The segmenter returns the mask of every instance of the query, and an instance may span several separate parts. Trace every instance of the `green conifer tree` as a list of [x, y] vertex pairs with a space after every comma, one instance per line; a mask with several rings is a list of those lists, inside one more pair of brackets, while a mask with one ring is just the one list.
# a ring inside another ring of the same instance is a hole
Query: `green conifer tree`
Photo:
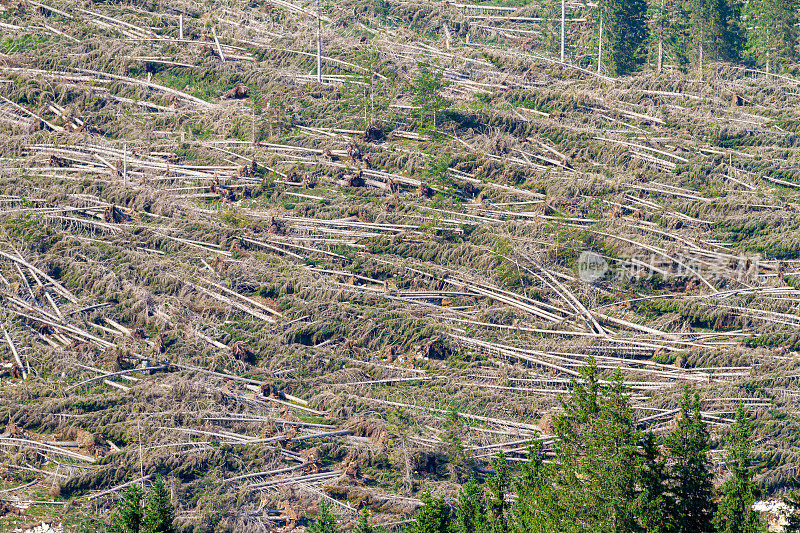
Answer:
[[642, 444], [642, 464], [638, 512], [643, 530], [647, 533], [669, 533], [675, 530], [675, 525], [672, 521], [674, 502], [668, 491], [668, 475], [665, 461], [657, 445], [655, 435], [649, 431], [644, 437]]
[[747, 31], [743, 15], [743, 11], [746, 4], [745, 0], [723, 0], [724, 31], [723, 46], [724, 59], [734, 62], [741, 60], [746, 49], [747, 39]]
[[782, 64], [797, 58], [798, 33], [797, 29], [799, 8], [797, 0], [749, 0], [745, 10], [745, 19], [748, 26], [747, 39], [747, 47], [751, 58], [769, 71], [777, 71]]
[[173, 533], [175, 530], [173, 523], [174, 519], [174, 510], [164, 482], [160, 475], [155, 480], [148, 496], [143, 524], [143, 529], [144, 533]]
[[625, 75], [638, 69], [645, 62], [647, 51], [646, 46], [648, 34], [647, 13], [647, 0], [599, 0], [598, 5], [598, 15], [602, 20], [603, 27], [602, 38], [602, 46], [603, 52], [602, 63], [612, 75]]
[[433, 499], [429, 493], [425, 493], [422, 498], [423, 505], [418, 509], [414, 522], [407, 531], [410, 533], [451, 533], [451, 512], [449, 507], [444, 502], [442, 498]]
[[336, 517], [330, 512], [330, 506], [327, 502], [323, 502], [320, 506], [318, 511], [312, 523], [308, 529], [308, 533], [338, 533]]
[[690, 59], [702, 70], [703, 65], [712, 61], [725, 60], [734, 61], [738, 60], [745, 43], [745, 34], [741, 19], [742, 0], [687, 0], [688, 24], [688, 50]]
[[641, 458], [638, 445], [642, 436], [635, 426], [626, 390], [619, 372], [615, 373], [610, 386], [603, 389], [599, 383], [599, 372], [593, 359], [582, 372], [582, 380], [573, 380], [573, 392], [569, 401], [563, 403], [564, 414], [555, 420], [557, 460], [562, 465], [555, 479], [560, 501], [559, 527], [564, 531], [634, 531], [638, 526], [636, 510]]
[[[783, 502], [786, 507], [785, 517], [786, 521], [784, 528], [784, 533], [800, 533], [800, 490], [794, 489], [783, 497]], [[793, 483], [797, 487], [799, 484], [797, 480]]]
[[142, 489], [139, 485], [135, 484], [129, 487], [122, 495], [122, 500], [112, 515], [112, 533], [139, 533], [141, 529], [144, 515], [143, 501], [144, 497], [144, 493]]
[[374, 533], [374, 530], [369, 520], [369, 513], [367, 509], [363, 509], [359, 516], [358, 520], [354, 529], [352, 533]]
[[612, 377], [610, 385], [602, 390], [600, 416], [592, 424], [587, 455], [584, 461], [586, 475], [594, 481], [597, 493], [596, 504], [601, 524], [606, 523], [609, 531], [633, 531], [637, 529], [636, 507], [637, 487], [639, 483], [640, 465], [640, 455], [638, 446], [641, 440], [641, 434], [636, 427], [622, 373], [617, 369]]
[[751, 466], [750, 439], [750, 428], [744, 408], [741, 404], [737, 410], [734, 424], [727, 442], [726, 464], [732, 475], [724, 482], [719, 491], [721, 496], [714, 518], [714, 524], [718, 533], [758, 533], [765, 530], [758, 513], [752, 509], [758, 492], [753, 480], [753, 470]]
[[441, 70], [432, 68], [430, 64], [424, 62], [417, 65], [420, 73], [415, 82], [416, 95], [414, 99], [414, 104], [420, 107], [420, 117], [423, 123], [423, 128], [428, 130], [435, 134], [436, 129], [441, 122], [443, 114], [451, 103], [440, 92], [450, 84], [443, 77]]
[[672, 480], [672, 492], [675, 498], [672, 522], [677, 525], [676, 533], [705, 533], [713, 531], [712, 517], [714, 509], [712, 475], [709, 469], [710, 463], [708, 453], [710, 446], [710, 437], [705, 423], [701, 418], [699, 396], [695, 393], [693, 397], [688, 386], [684, 390], [679, 419], [676, 428], [667, 435], [666, 443], [673, 463], [670, 472]]
[[490, 497], [487, 504], [487, 510], [489, 522], [489, 531], [492, 533], [508, 533], [509, 529], [508, 516], [509, 503], [506, 500], [506, 496], [510, 487], [510, 476], [507, 462], [502, 450], [493, 464], [494, 474], [487, 483], [490, 493]]
[[[445, 446], [445, 450], [448, 460], [448, 468], [452, 479], [457, 482], [463, 482], [466, 478], [471, 468], [471, 466], [465, 452], [462, 439], [463, 427], [463, 421], [454, 406], [449, 411], [446, 418], [444, 430], [441, 438]], [[439, 160], [445, 164], [437, 163], [438, 167], [444, 166], [444, 168], [435, 173], [431, 172], [425, 174], [429, 179], [436, 180], [440, 186], [449, 186], [447, 182], [448, 178], [447, 166], [449, 166], [451, 160], [448, 155], [445, 155]]]
[[488, 520], [486, 508], [486, 503], [483, 489], [472, 476], [461, 488], [456, 506], [456, 516], [453, 525], [453, 529], [454, 533], [488, 533]]
[[651, 0], [649, 8], [650, 30], [649, 51], [651, 65], [659, 72], [669, 65], [683, 67], [689, 62], [688, 51], [688, 45], [689, 37], [687, 5], [685, 0]]
[[544, 464], [541, 455], [541, 444], [529, 447], [529, 460], [522, 464], [519, 474], [514, 480], [514, 485], [517, 497], [514, 507], [514, 533], [561, 533], [557, 518], [565, 515], [564, 511], [559, 508], [557, 495], [553, 488], [553, 475], [550, 467]]

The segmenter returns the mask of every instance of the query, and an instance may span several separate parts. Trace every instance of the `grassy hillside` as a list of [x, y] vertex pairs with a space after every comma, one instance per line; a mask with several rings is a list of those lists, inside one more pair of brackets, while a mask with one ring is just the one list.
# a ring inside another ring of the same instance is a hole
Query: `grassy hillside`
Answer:
[[[317, 5], [283, 1], [13, 1], [0, 1], [0, 425], [0, 491], [12, 503], [0, 508], [0, 529], [52, 516], [81, 532], [101, 530], [125, 483], [164, 476], [183, 528], [198, 531], [266, 531], [300, 522], [326, 500], [348, 528], [360, 507], [370, 508], [375, 524], [407, 522], [426, 491], [452, 499], [468, 471], [482, 478], [500, 449], [513, 465], [526, 459], [532, 440], [552, 446], [552, 421], [579, 368], [593, 355], [605, 379], [621, 368], [641, 425], [659, 432], [672, 427], [685, 383], [698, 391], [716, 443], [741, 402], [752, 419], [761, 486], [771, 495], [786, 488], [797, 472], [800, 378], [800, 161], [800, 78], [721, 63], [613, 78], [596, 72], [590, 22], [569, 24], [567, 62], [560, 63], [542, 18], [553, 17], [532, 3], [505, 1], [473, 5], [386, 0], [321, 3], [321, 83], [317, 81]], [[727, 476], [720, 452], [715, 450], [716, 474]], [[574, 19], [585, 17], [587, 6], [571, 6]]]

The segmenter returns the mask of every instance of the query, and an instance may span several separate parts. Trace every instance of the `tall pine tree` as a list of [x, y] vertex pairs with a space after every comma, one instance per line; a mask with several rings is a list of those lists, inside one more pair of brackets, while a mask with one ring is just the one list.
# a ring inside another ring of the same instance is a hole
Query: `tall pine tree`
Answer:
[[553, 479], [552, 468], [544, 464], [541, 454], [541, 446], [532, 446], [529, 450], [529, 460], [522, 465], [520, 473], [514, 480], [514, 485], [517, 497], [514, 507], [514, 533], [560, 533], [557, 518], [563, 514], [559, 508], [557, 494], [553, 487]]
[[714, 523], [718, 533], [758, 533], [764, 531], [764, 527], [757, 512], [752, 509], [757, 496], [757, 489], [753, 481], [753, 470], [751, 464], [750, 439], [750, 428], [743, 406], [737, 408], [736, 417], [727, 444], [726, 464], [732, 475], [721, 486], [719, 492], [721, 496], [717, 511], [714, 516]]
[[779, 70], [780, 65], [797, 58], [798, 28], [798, 0], [749, 0], [745, 12], [745, 18], [748, 26], [747, 39], [747, 46], [750, 57], [769, 71]]
[[634, 531], [638, 529], [637, 504], [641, 459], [639, 448], [641, 436], [635, 425], [621, 374], [617, 371], [608, 387], [601, 387], [596, 364], [592, 359], [582, 373], [582, 380], [574, 380], [571, 400], [563, 404], [564, 414], [555, 421], [557, 459], [561, 466], [556, 477], [556, 485], [559, 496], [558, 528], [562, 531], [582, 531], [603, 532]]
[[129, 487], [123, 494], [123, 499], [113, 512], [112, 517], [112, 533], [139, 533], [142, 525], [144, 514], [143, 501], [144, 497], [144, 493], [139, 485], [135, 484]]
[[507, 462], [502, 451], [494, 462], [493, 466], [495, 473], [487, 483], [490, 493], [490, 497], [487, 503], [487, 512], [489, 520], [489, 529], [490, 533], [508, 533], [510, 530], [508, 521], [509, 519], [509, 504], [506, 497], [510, 486], [510, 476]]
[[602, 22], [602, 34], [598, 36], [602, 43], [602, 55], [599, 59], [611, 75], [625, 75], [638, 69], [645, 62], [647, 53], [646, 45], [648, 33], [647, 16], [647, 0], [600, 0], [598, 4], [597, 15]]
[[456, 508], [456, 517], [453, 526], [454, 533], [488, 533], [488, 520], [483, 488], [477, 482], [473, 476], [461, 488]]
[[699, 395], [692, 395], [687, 385], [681, 404], [680, 413], [676, 428], [667, 435], [666, 442], [673, 463], [671, 469], [672, 489], [675, 499], [673, 522], [677, 525], [676, 533], [709, 533], [713, 531], [712, 517], [714, 509], [712, 475], [709, 469], [710, 462], [708, 454], [710, 447], [710, 438], [705, 422], [701, 419]]
[[643, 530], [647, 533], [670, 533], [676, 529], [672, 519], [674, 506], [674, 502], [667, 485], [668, 476], [666, 462], [659, 449], [654, 434], [647, 432], [642, 443], [642, 461], [640, 487], [640, 492], [638, 498], [638, 513]]
[[449, 506], [445, 504], [442, 498], [432, 498], [429, 492], [422, 496], [422, 505], [417, 512], [414, 523], [408, 528], [408, 533], [451, 533], [451, 514]]

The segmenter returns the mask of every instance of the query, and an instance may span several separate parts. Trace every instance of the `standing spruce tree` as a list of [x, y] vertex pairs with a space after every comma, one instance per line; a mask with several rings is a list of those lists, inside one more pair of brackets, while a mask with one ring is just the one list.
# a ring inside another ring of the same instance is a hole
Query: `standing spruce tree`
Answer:
[[693, 397], [687, 385], [681, 404], [680, 417], [674, 430], [667, 435], [666, 442], [673, 465], [670, 472], [672, 479], [672, 492], [675, 498], [674, 514], [673, 521], [677, 526], [676, 533], [709, 533], [714, 531], [712, 519], [714, 509], [712, 475], [709, 469], [709, 462], [710, 437], [705, 423], [701, 418], [699, 396], [695, 393]]
[[746, 4], [746, 0], [725, 0], [723, 3], [725, 20], [724, 39], [723, 43], [724, 49], [725, 59], [735, 62], [741, 60], [746, 49], [747, 39], [747, 29], [743, 17], [743, 11]]
[[745, 43], [745, 34], [741, 20], [742, 0], [687, 0], [688, 24], [688, 46], [690, 59], [702, 70], [704, 65], [711, 61], [725, 60], [734, 61], [739, 59]]
[[353, 533], [374, 533], [374, 530], [369, 520], [369, 513], [367, 509], [363, 509], [359, 516], [358, 520], [354, 529], [353, 528]]
[[475, 480], [474, 475], [461, 488], [456, 506], [456, 516], [452, 528], [454, 533], [487, 533], [489, 532], [485, 498], [483, 489]]
[[666, 466], [666, 462], [659, 449], [653, 433], [647, 432], [642, 443], [641, 488], [638, 505], [638, 512], [643, 531], [647, 533], [671, 533], [677, 529], [673, 519], [674, 511], [674, 502], [667, 485], [668, 476]]
[[312, 524], [308, 529], [308, 533], [338, 533], [335, 516], [330, 511], [330, 505], [324, 501], [320, 506], [319, 510], [316, 515]]
[[144, 515], [143, 503], [144, 493], [142, 489], [139, 485], [135, 484], [129, 487], [122, 495], [122, 501], [116, 508], [112, 516], [112, 527], [111, 529], [113, 533], [140, 533]]
[[[458, 413], [454, 405], [452, 406], [447, 415], [445, 421], [444, 431], [441, 438], [445, 446], [445, 453], [447, 454], [448, 468], [451, 479], [460, 483], [465, 480], [472, 466], [467, 456], [464, 448], [462, 439], [463, 427], [463, 420]], [[451, 160], [449, 156], [445, 155], [441, 160], [443, 168], [437, 172], [425, 173], [429, 178], [437, 179], [441, 182], [447, 180], [448, 173], [447, 169]]]
[[541, 445], [529, 448], [529, 460], [522, 465], [520, 473], [514, 480], [514, 484], [517, 496], [517, 500], [514, 507], [514, 533], [560, 533], [557, 523], [556, 517], [562, 514], [558, 506], [557, 494], [553, 487], [553, 478], [552, 467], [544, 464], [541, 455]]
[[602, 23], [602, 35], [597, 36], [602, 42], [602, 55], [600, 59], [611, 75], [616, 76], [628, 74], [638, 69], [646, 62], [647, 50], [646, 46], [648, 34], [647, 15], [647, 0], [599, 0], [597, 13]]
[[422, 498], [423, 505], [418, 509], [413, 525], [408, 529], [408, 533], [451, 533], [451, 514], [449, 506], [445, 503], [441, 497], [435, 499], [431, 497], [430, 493], [425, 493]]
[[713, 59], [719, 59], [718, 44], [722, 38], [723, 30], [722, 15], [719, 8], [720, 0], [688, 0], [690, 45], [694, 62], [702, 70], [704, 64]]
[[493, 464], [495, 474], [487, 483], [490, 493], [490, 497], [487, 503], [487, 507], [490, 533], [507, 533], [510, 531], [509, 524], [509, 504], [506, 500], [506, 495], [510, 487], [510, 476], [507, 462], [502, 450]]
[[635, 426], [621, 372], [615, 372], [610, 384], [604, 388], [600, 386], [597, 366], [592, 358], [582, 372], [582, 380], [573, 380], [573, 392], [569, 402], [563, 403], [564, 413], [555, 422], [557, 460], [561, 466], [556, 477], [560, 514], [557, 529], [563, 531], [612, 532], [635, 531], [639, 528], [637, 516], [639, 478], [641, 458], [639, 446], [642, 436]]
[[144, 533], [175, 533], [175, 528], [173, 524], [174, 518], [174, 509], [172, 505], [164, 482], [161, 476], [158, 476], [152, 486], [151, 492], [148, 496], [143, 524], [143, 529]]
[[753, 470], [751, 466], [752, 459], [750, 449], [750, 429], [746, 414], [741, 403], [737, 410], [735, 420], [727, 444], [726, 464], [732, 475], [718, 490], [721, 496], [714, 518], [717, 533], [759, 533], [765, 531], [759, 515], [752, 508], [757, 496], [758, 491], [753, 481]]
[[768, 72], [773, 70], [777, 71], [782, 64], [797, 58], [798, 28], [798, 0], [749, 0], [745, 12], [745, 18], [748, 25], [747, 40], [747, 46], [750, 56], [760, 65], [765, 67]]
[[[786, 524], [784, 528], [784, 533], [800, 533], [800, 491], [796, 488], [783, 498], [783, 502], [787, 508], [785, 514]], [[798, 481], [794, 481], [795, 488], [799, 485]]]
[[650, 30], [650, 62], [660, 73], [666, 64], [682, 67], [689, 62], [688, 53], [688, 44], [689, 38], [687, 5], [685, 0], [651, 0], [649, 8]]

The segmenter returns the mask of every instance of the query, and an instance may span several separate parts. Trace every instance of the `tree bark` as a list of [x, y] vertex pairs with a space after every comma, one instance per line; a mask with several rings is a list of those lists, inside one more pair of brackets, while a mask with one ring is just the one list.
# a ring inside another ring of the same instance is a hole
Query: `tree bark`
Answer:
[[560, 40], [561, 40], [560, 47], [560, 61], [563, 63], [565, 60], [565, 0], [561, 0], [561, 17]]
[[601, 15], [600, 22], [599, 33], [598, 56], [597, 71], [599, 75], [601, 73], [602, 57], [602, 49], [603, 27], [603, 20]]
[[317, 0], [317, 43], [316, 41], [317, 49], [317, 81], [322, 84], [321, 61], [321, 9], [320, 0]]

